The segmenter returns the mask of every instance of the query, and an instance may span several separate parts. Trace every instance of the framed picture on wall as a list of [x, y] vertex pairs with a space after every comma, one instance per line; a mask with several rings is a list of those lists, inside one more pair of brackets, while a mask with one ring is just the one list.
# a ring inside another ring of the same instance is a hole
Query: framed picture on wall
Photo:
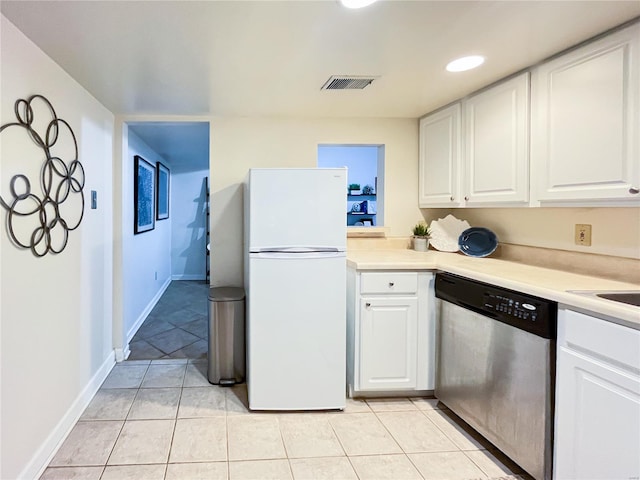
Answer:
[[160, 162], [156, 162], [157, 177], [156, 178], [156, 219], [161, 220], [169, 218], [169, 204], [170, 182], [170, 170]]
[[152, 230], [155, 226], [155, 199], [156, 177], [156, 168], [150, 163], [137, 155], [134, 158], [134, 234], [137, 234]]

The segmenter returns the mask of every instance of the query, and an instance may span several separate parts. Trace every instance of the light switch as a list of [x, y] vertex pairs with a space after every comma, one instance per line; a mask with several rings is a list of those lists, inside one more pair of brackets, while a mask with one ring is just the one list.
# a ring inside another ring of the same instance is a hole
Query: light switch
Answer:
[[91, 192], [91, 209], [97, 209], [97, 191], [93, 190]]

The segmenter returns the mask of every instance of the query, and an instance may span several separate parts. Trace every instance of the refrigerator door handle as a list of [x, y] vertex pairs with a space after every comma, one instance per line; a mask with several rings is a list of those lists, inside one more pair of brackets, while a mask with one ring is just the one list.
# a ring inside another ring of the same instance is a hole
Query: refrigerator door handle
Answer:
[[276, 251], [267, 251], [250, 253], [250, 258], [271, 259], [321, 259], [341, 257], [346, 257], [346, 252], [334, 250], [335, 251], [310, 251], [298, 252]]
[[249, 253], [295, 253], [336, 252], [343, 252], [344, 250], [337, 247], [315, 246], [303, 246], [299, 247], [271, 247], [257, 248]]

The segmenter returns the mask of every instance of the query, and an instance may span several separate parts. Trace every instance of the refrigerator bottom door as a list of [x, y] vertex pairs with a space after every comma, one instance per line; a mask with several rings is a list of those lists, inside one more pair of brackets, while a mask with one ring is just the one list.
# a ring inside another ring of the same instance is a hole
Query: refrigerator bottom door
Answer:
[[345, 405], [346, 375], [346, 261], [344, 256], [329, 258], [270, 258], [250, 257], [248, 295], [247, 348], [248, 365], [247, 378], [250, 410], [292, 410], [343, 409]]

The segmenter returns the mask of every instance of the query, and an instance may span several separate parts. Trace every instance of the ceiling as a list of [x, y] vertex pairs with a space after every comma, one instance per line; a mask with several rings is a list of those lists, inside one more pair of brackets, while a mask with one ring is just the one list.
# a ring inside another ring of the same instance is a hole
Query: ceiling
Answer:
[[[111, 111], [117, 114], [318, 117], [418, 117], [505, 76], [536, 63], [557, 52], [640, 15], [640, 1], [382, 1], [362, 10], [346, 10], [336, 0], [298, 1], [0, 1], [2, 13]], [[381, 76], [364, 90], [320, 91], [320, 87], [333, 74]], [[468, 54], [486, 55], [487, 63], [477, 70], [455, 74], [443, 70], [449, 60]]]
[[205, 170], [209, 168], [209, 136], [210, 128], [208, 122], [128, 122], [129, 131], [134, 133], [139, 137], [159, 155], [169, 163], [173, 174], [195, 171]]

